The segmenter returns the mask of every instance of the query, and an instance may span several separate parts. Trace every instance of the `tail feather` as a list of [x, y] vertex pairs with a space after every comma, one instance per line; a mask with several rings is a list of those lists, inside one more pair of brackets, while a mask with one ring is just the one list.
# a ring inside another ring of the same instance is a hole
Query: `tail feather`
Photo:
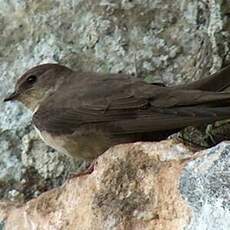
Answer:
[[225, 90], [227, 90], [230, 86], [230, 65], [227, 66], [223, 68], [219, 71], [206, 78], [198, 80], [191, 83], [177, 86], [173, 86], [173, 88], [182, 89], [193, 90], [197, 90], [214, 91], [219, 92]]

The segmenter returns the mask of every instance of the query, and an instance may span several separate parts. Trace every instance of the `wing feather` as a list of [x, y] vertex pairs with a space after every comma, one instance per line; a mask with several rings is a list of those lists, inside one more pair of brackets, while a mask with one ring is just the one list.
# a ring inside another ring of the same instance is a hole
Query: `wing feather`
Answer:
[[86, 89], [83, 88], [84, 84], [79, 81], [79, 89], [73, 88], [67, 96], [55, 95], [43, 103], [33, 117], [33, 122], [38, 129], [57, 134], [70, 134], [76, 131], [79, 127], [86, 126], [94, 126], [100, 129], [104, 129], [113, 135], [119, 134], [139, 133], [161, 131], [179, 129], [187, 126], [208, 123], [218, 120], [225, 119], [230, 117], [230, 93], [216, 92], [209, 92], [197, 90], [188, 90], [176, 89], [151, 85], [138, 81], [134, 82], [126, 79], [124, 82], [117, 82], [112, 79], [100, 80], [96, 78], [95, 82], [90, 82], [90, 86]]

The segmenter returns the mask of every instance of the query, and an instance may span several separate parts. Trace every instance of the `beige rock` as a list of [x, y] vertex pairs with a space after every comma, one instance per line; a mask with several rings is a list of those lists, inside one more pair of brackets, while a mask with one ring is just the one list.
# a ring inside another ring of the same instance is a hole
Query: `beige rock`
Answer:
[[16, 207], [7, 211], [7, 207], [1, 214], [5, 219], [5, 230], [30, 230], [34, 229], [43, 230], [105, 230], [109, 229], [122, 230], [140, 230], [144, 229], [169, 230], [179, 230], [184, 228], [189, 222], [191, 213], [187, 205], [181, 196], [179, 190], [179, 186], [180, 174], [186, 163], [191, 157], [193, 153], [181, 143], [176, 143], [172, 140], [155, 143], [139, 143], [120, 145], [111, 148], [99, 158], [92, 174], [69, 180], [61, 187], [47, 192], [20, 207]]

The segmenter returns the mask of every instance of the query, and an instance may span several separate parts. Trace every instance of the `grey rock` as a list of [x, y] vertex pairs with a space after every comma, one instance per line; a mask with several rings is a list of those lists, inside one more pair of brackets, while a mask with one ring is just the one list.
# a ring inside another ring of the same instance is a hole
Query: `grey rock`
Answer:
[[[138, 0], [129, 1], [123, 0], [101, 0], [97, 1], [89, 0], [64, 1], [58, 0], [25, 1], [17, 0], [0, 0], [0, 27], [1, 31], [0, 54], [0, 101], [11, 91], [16, 80], [25, 70], [37, 64], [48, 62], [57, 62], [65, 64], [74, 69], [107, 72], [124, 72], [145, 78], [149, 81], [163, 82], [167, 84], [175, 84], [195, 80], [219, 69], [224, 59], [229, 60], [229, 33], [228, 28], [229, 18], [224, 15], [229, 4], [222, 4], [222, 0], [212, 1], [208, 4], [204, 1]], [[69, 171], [74, 170], [73, 162], [44, 145], [32, 131], [31, 122], [31, 114], [21, 104], [4, 104], [0, 102], [0, 180], [6, 184], [10, 182], [10, 186], [4, 186], [0, 193], [0, 197], [7, 197], [7, 191], [15, 190], [28, 191], [28, 181], [32, 180], [34, 187], [30, 190], [36, 194], [40, 191], [62, 183]], [[36, 181], [43, 185], [42, 189], [38, 189]]]
[[184, 170], [181, 177], [180, 188], [184, 198], [188, 203], [192, 210], [192, 217], [190, 225], [185, 229], [194, 230], [201, 230], [205, 229], [212, 230], [225, 230], [230, 229], [230, 158], [230, 142], [224, 142], [210, 149], [204, 151], [199, 154], [196, 159], [190, 162], [189, 163]]

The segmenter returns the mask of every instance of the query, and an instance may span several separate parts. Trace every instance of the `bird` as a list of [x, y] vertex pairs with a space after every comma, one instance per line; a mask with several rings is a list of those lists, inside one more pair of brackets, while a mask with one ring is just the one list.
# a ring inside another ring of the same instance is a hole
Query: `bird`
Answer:
[[[211, 83], [207, 84], [208, 80], [215, 83], [218, 78], [218, 74], [209, 77], [187, 85], [169, 87], [156, 84], [151, 84], [144, 82], [141, 78], [136, 78], [127, 74], [118, 74], [75, 71], [63, 65], [50, 63], [46, 63], [33, 67], [27, 71], [17, 80], [14, 92], [4, 99], [5, 102], [18, 100], [31, 110], [33, 114], [32, 121], [35, 128], [44, 142], [58, 151], [70, 156], [77, 160], [84, 160], [93, 162], [110, 147], [119, 144], [140, 141], [156, 141], [161, 140], [178, 131], [188, 126], [197, 126], [214, 122], [218, 120], [226, 119], [230, 117], [230, 92], [226, 92], [220, 91], [228, 86], [228, 81], [226, 71], [220, 71], [220, 76], [224, 76], [219, 85], [215, 87]], [[88, 173], [93, 172], [93, 167], [89, 167]]]

